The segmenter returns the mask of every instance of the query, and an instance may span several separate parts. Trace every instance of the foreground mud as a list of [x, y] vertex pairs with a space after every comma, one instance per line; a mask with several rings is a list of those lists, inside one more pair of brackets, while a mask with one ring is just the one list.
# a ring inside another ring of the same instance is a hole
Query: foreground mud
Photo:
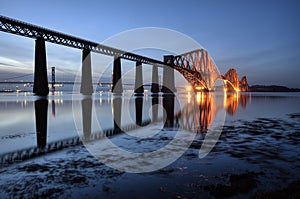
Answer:
[[[287, 115], [286, 119], [268, 118], [258, 118], [252, 121], [238, 120], [224, 126], [222, 134], [217, 144], [209, 155], [202, 159], [198, 159], [199, 149], [202, 143], [201, 139], [195, 140], [183, 156], [175, 162], [167, 167], [154, 172], [139, 174], [124, 173], [107, 167], [93, 157], [82, 145], [70, 148], [34, 159], [8, 166], [2, 165], [0, 172], [1, 177], [0, 198], [80, 198], [84, 197], [95, 198], [99, 197], [118, 198], [151, 198], [155, 197], [174, 198], [221, 198], [225, 197], [234, 198], [300, 198], [300, 158], [299, 154], [300, 138], [300, 113]], [[168, 136], [168, 131], [164, 131], [161, 136], [157, 136], [149, 141], [154, 143], [170, 141], [174, 136]]]

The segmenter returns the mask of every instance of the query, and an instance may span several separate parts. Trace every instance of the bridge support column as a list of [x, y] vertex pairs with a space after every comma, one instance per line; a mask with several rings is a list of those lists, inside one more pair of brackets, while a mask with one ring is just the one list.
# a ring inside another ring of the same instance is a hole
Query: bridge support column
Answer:
[[121, 61], [120, 57], [116, 57], [114, 58], [113, 67], [113, 78], [112, 76], [113, 81], [112, 92], [117, 93], [122, 93], [123, 91], [122, 85], [122, 81], [121, 74], [122, 76], [121, 69]]
[[86, 49], [83, 49], [82, 54], [82, 71], [81, 82], [80, 93], [84, 94], [85, 95], [91, 95], [93, 92], [92, 79], [91, 62], [91, 57], [90, 50]]
[[158, 69], [157, 65], [153, 65], [152, 74], [152, 79], [151, 92], [154, 93], [158, 93], [159, 91], [159, 84], [158, 73]]
[[45, 42], [43, 38], [37, 38], [35, 42], [35, 61], [34, 80], [33, 93], [34, 93], [39, 96], [47, 96], [49, 93], [48, 81], [47, 72], [46, 53]]
[[137, 61], [136, 64], [136, 68], [135, 83], [135, 93], [140, 94], [142, 94], [144, 92], [143, 83], [143, 79], [142, 64], [141, 62]]
[[164, 62], [169, 65], [166, 65], [164, 66], [163, 71], [163, 83], [162, 92], [165, 93], [172, 93], [176, 92], [175, 86], [174, 75], [174, 64], [173, 66], [174, 60], [174, 56], [164, 56]]

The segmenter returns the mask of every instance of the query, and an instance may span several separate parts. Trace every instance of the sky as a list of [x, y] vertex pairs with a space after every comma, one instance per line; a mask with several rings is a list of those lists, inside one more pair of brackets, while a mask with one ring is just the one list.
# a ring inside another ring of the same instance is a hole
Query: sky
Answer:
[[[281, 85], [296, 88], [300, 88], [299, 76], [300, 72], [300, 1], [294, 0], [205, 0], [163, 1], [159, 0], [147, 1], [128, 0], [92, 1], [84, 0], [64, 1], [58, 0], [46, 1], [32, 1], [0, 0], [0, 14], [9, 17], [82, 38], [101, 43], [106, 41], [113, 36], [132, 29], [150, 27], [165, 28], [179, 32], [193, 39], [206, 49], [214, 60], [219, 70], [223, 75], [230, 68], [235, 68], [240, 76], [246, 75], [250, 85], [260, 84], [269, 85]], [[34, 40], [18, 36], [0, 32], [0, 81], [6, 78], [12, 77], [17, 73], [25, 74], [33, 71], [34, 45]], [[53, 65], [60, 66], [62, 70], [71, 72], [80, 68], [81, 54], [79, 50], [47, 43], [47, 59], [48, 67]], [[150, 53], [144, 52], [144, 55], [163, 59]]]

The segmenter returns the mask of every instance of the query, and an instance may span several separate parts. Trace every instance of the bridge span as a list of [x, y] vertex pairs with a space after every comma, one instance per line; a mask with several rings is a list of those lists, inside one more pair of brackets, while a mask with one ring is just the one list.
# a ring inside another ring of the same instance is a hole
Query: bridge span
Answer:
[[[104, 45], [55, 31], [6, 17], [0, 15], [0, 31], [35, 39], [35, 53], [34, 76], [34, 82], [33, 91], [36, 95], [43, 96], [47, 96], [49, 92], [47, 73], [46, 49], [45, 42], [49, 42], [82, 50], [82, 71], [80, 93], [89, 95], [93, 93], [91, 62], [91, 52], [98, 53], [114, 57], [113, 66], [112, 87], [112, 91], [116, 93], [123, 93], [122, 80], [121, 59], [124, 59], [136, 62], [136, 70], [135, 93], [144, 93], [143, 84], [143, 76], [141, 64], [149, 64], [153, 66], [152, 75], [152, 85], [151, 92], [156, 93], [160, 91], [158, 79], [158, 67], [163, 67], [163, 85], [161, 91], [168, 93], [175, 91], [174, 74], [174, 69], [181, 73], [194, 88], [200, 90], [211, 90], [214, 84], [217, 79], [226, 80], [230, 82], [230, 80], [220, 74], [215, 64], [207, 51], [203, 49], [199, 49], [179, 55], [174, 56], [172, 55], [164, 56], [164, 61], [161, 61]], [[234, 90], [239, 90], [235, 86]], [[231, 83], [232, 86], [237, 84]]]

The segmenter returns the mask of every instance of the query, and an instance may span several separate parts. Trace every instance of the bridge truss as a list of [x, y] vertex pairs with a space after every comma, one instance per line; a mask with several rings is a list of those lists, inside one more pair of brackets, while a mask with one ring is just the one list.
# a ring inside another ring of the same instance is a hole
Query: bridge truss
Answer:
[[174, 61], [175, 69], [179, 71], [192, 85], [194, 88], [199, 87], [210, 90], [214, 85], [215, 81], [219, 78], [220, 78], [220, 74], [214, 62], [206, 50], [202, 49], [198, 49], [193, 51], [182, 54], [174, 57]]
[[62, 45], [79, 49], [86, 49], [96, 53], [117, 57], [129, 60], [147, 64], [164, 64], [163, 62], [153, 59], [125, 51], [107, 46], [94, 42], [86, 40], [65, 34], [27, 23], [9, 18], [0, 15], [0, 31], [6, 32], [35, 39], [41, 38], [48, 42]]
[[137, 62], [137, 63], [150, 64], [155, 65], [159, 67], [166, 66], [172, 67], [181, 73], [194, 88], [200, 87], [201, 90], [205, 89], [209, 90], [213, 87], [215, 82], [218, 78], [224, 80], [224, 76], [221, 76], [214, 62], [206, 50], [200, 49], [195, 50], [179, 55], [173, 56], [172, 62], [164, 62], [122, 50], [114, 48], [97, 43], [48, 29], [27, 23], [6, 17], [0, 15], [0, 31], [18, 35], [35, 39], [41, 39], [48, 42], [84, 50], [101, 54], [115, 57]]

